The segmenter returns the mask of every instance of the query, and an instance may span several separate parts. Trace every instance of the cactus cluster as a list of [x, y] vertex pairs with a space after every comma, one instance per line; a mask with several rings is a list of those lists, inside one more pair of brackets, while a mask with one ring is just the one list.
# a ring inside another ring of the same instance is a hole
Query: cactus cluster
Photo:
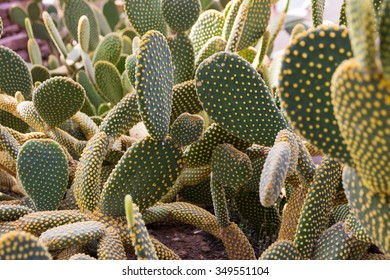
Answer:
[[[15, 6], [10, 9], [11, 18], [28, 32], [29, 63], [9, 48], [0, 47], [0, 259], [27, 259], [120, 260], [133, 256], [138, 259], [180, 259], [179, 255], [148, 232], [149, 224], [159, 221], [172, 221], [191, 225], [220, 239], [230, 259], [290, 260], [325, 259], [390, 259], [390, 66], [389, 31], [390, 1], [344, 0], [339, 24], [324, 20], [324, 1], [312, 1], [313, 28], [297, 24], [292, 31], [290, 43], [279, 53], [272, 52], [275, 39], [283, 26], [289, 2], [280, 16], [271, 21], [271, 8], [278, 1], [262, 0], [230, 0], [211, 7], [211, 1], [189, 0], [124, 0], [123, 17], [113, 0], [106, 0], [100, 7], [86, 0], [63, 0], [60, 12], [50, 5], [44, 12], [39, 1], [30, 1], [26, 8]], [[47, 60], [42, 57], [36, 38], [48, 40], [54, 51]], [[321, 157], [321, 164], [316, 164], [313, 157]]]

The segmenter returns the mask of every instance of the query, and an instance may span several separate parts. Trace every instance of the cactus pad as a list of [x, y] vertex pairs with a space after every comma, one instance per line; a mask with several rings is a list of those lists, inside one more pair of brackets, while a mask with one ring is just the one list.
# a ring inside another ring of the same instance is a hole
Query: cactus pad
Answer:
[[174, 68], [173, 74], [174, 76], [174, 84], [177, 84], [193, 79], [194, 73], [194, 66], [195, 56], [193, 46], [191, 41], [188, 36], [189, 35], [179, 33], [175, 36], [168, 38], [168, 43], [169, 47], [172, 57], [172, 61]]
[[183, 166], [182, 154], [179, 148], [174, 145], [171, 139], [163, 141], [155, 141], [148, 137], [132, 145], [122, 157], [111, 174], [104, 186], [101, 198], [101, 208], [102, 212], [108, 215], [119, 216], [124, 214], [123, 201], [125, 195], [130, 193], [135, 203], [139, 204], [140, 212], [156, 203], [172, 186], [179, 174]]
[[173, 75], [173, 70], [171, 54], [165, 37], [159, 31], [148, 31], [141, 39], [139, 50], [137, 56], [136, 79], [136, 85], [135, 85], [140, 114], [151, 137], [156, 140], [164, 140], [169, 130], [169, 126], [172, 103]]
[[172, 122], [183, 113], [196, 114], [203, 110], [196, 92], [195, 81], [191, 80], [192, 81], [187, 81], [180, 84], [175, 85], [173, 89], [173, 96], [172, 105], [171, 120]]
[[14, 205], [1, 205], [0, 203], [0, 222], [6, 222], [18, 220], [19, 218], [32, 212], [34, 212], [29, 208], [24, 206]]
[[95, 64], [94, 68], [97, 88], [98, 88], [102, 96], [108, 101], [115, 105], [122, 99], [123, 95], [123, 90], [121, 82], [121, 78], [120, 74], [115, 65], [107, 61], [100, 61]]
[[69, 78], [61, 77], [54, 77], [44, 82], [38, 87], [36, 89], [33, 96], [33, 100], [34, 106], [41, 117], [48, 125], [54, 127], [59, 125], [79, 111], [83, 105], [85, 100], [85, 91], [81, 85]]
[[198, 115], [192, 115], [187, 113], [183, 113], [176, 119], [172, 125], [171, 132], [171, 136], [173, 141], [178, 144], [184, 147], [196, 141], [201, 137], [203, 130], [204, 122], [203, 118]]
[[287, 240], [278, 240], [278, 241], [274, 243], [264, 252], [263, 253], [259, 259], [262, 260], [300, 260], [301, 258], [299, 252], [293, 243]]
[[161, 5], [162, 11], [165, 19], [169, 27], [176, 32], [184, 32], [190, 29], [198, 19], [201, 9], [201, 4], [199, 0], [162, 0]]
[[97, 62], [102, 60], [107, 61], [115, 65], [116, 65], [119, 60], [122, 49], [122, 42], [121, 38], [118, 34], [114, 33], [111, 33], [106, 35], [103, 41], [101, 41], [96, 49], [94, 54], [93, 61], [94, 65]]
[[[330, 84], [333, 73], [343, 60], [348, 59], [352, 54], [346, 27], [329, 27], [321, 26], [303, 33], [295, 38], [287, 49], [283, 60], [280, 79], [280, 93], [282, 100], [282, 106], [285, 108], [294, 128], [296, 128], [302, 136], [309, 140], [312, 144], [326, 153], [341, 160], [342, 162], [350, 164], [351, 160], [345, 143], [340, 134], [337, 122], [334, 116], [331, 104], [330, 89]], [[298, 80], [295, 73], [301, 73]]]
[[24, 190], [33, 201], [38, 211], [51, 210], [56, 210], [66, 190], [68, 179], [68, 163], [63, 150], [59, 144], [52, 140], [42, 139], [38, 140], [28, 140], [21, 148], [17, 158], [17, 171]]
[[260, 75], [257, 72], [249, 63], [239, 56], [235, 54], [224, 52], [220, 52], [201, 63], [196, 72], [196, 81], [197, 91], [200, 99], [206, 112], [223, 128], [234, 135], [242, 139], [267, 146], [272, 146], [278, 132], [286, 127], [285, 120], [273, 101], [268, 89]]

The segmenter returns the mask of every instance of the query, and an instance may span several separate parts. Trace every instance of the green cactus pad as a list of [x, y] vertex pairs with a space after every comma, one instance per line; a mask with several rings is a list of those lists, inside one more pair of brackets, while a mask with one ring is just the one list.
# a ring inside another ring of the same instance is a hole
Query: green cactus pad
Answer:
[[213, 202], [212, 197], [210, 191], [210, 178], [206, 178], [208, 179], [204, 180], [198, 184], [194, 185], [185, 185], [178, 195], [179, 195], [178, 201], [190, 203], [201, 207], [210, 206], [214, 203]]
[[126, 133], [131, 128], [136, 124], [141, 121], [138, 110], [138, 106], [135, 93], [129, 93], [115, 106], [113, 107], [105, 117], [99, 127], [99, 131], [104, 131], [108, 136], [116, 139], [121, 135]]
[[20, 218], [16, 223], [16, 228], [30, 233], [38, 236], [50, 228], [54, 228], [62, 225], [84, 221], [85, 221], [89, 218], [87, 216], [79, 211], [71, 210], [60, 210], [55, 211], [46, 211], [31, 213], [24, 216]]
[[333, 225], [338, 222], [346, 220], [350, 212], [350, 208], [348, 204], [342, 204], [334, 207], [332, 210], [331, 216], [329, 220], [329, 225]]
[[110, 33], [105, 36], [103, 40], [99, 44], [95, 51], [93, 59], [93, 64], [97, 63], [99, 61], [106, 61], [110, 62], [115, 65], [116, 65], [120, 57], [120, 56], [122, 49], [122, 41], [120, 36], [116, 33]]
[[52, 140], [44, 139], [37, 140], [28, 140], [21, 148], [17, 158], [17, 168], [18, 176], [22, 184], [23, 188], [31, 199], [33, 200], [38, 211], [52, 210], [56, 210], [66, 190], [68, 179], [68, 163], [63, 150], [59, 144]]
[[137, 63], [137, 58], [135, 54], [131, 54], [126, 58], [125, 67], [126, 70], [128, 75], [128, 78], [132, 86], [135, 87], [136, 77], [135, 79]]
[[12, 5], [10, 9], [9, 10], [9, 14], [11, 21], [15, 23], [20, 27], [24, 28], [25, 26], [25, 20], [28, 16], [27, 12], [25, 10], [22, 6], [15, 4], [17, 5]]
[[62, 249], [75, 245], [83, 245], [88, 243], [94, 240], [99, 239], [104, 235], [105, 229], [104, 225], [100, 222], [92, 221], [84, 221], [60, 226], [48, 230], [42, 233], [39, 240], [51, 250], [55, 250]]
[[360, 259], [363, 254], [368, 250], [369, 244], [363, 242], [358, 240], [352, 235], [347, 233], [344, 222], [339, 222], [334, 225], [326, 230], [319, 238], [317, 242], [313, 256], [313, 259], [320, 260], [355, 260]]
[[20, 147], [19, 143], [18, 142], [14, 137], [8, 130], [5, 126], [4, 128], [0, 123], [0, 150], [4, 150], [5, 151], [15, 160], [16, 160]]
[[51, 75], [48, 69], [44, 66], [37, 64], [35, 66], [34, 64], [30, 70], [32, 78], [34, 84], [37, 82], [41, 82], [41, 83], [51, 78]]
[[20, 132], [24, 133], [28, 131], [29, 127], [29, 125], [25, 123], [22, 119], [18, 118], [11, 114], [5, 111], [0, 109], [0, 122], [3, 126], [14, 129]]
[[345, 139], [358, 172], [362, 179], [365, 186], [373, 191], [380, 192], [390, 195], [390, 166], [388, 163], [390, 159], [390, 155], [388, 152], [390, 148], [390, 125], [389, 121], [390, 115], [390, 83], [384, 79], [382, 74], [378, 72], [367, 73], [352, 59], [342, 64], [335, 73], [332, 82], [332, 102], [337, 120], [343, 137]]
[[351, 45], [355, 59], [360, 66], [369, 70], [377, 68], [376, 63], [376, 59], [377, 53], [375, 41], [377, 37], [374, 8], [372, 0], [364, 0], [358, 1], [350, 0], [346, 0], [346, 13], [348, 21], [348, 28], [350, 35]]
[[[253, 174], [252, 176], [242, 188], [243, 191], [254, 192], [259, 192], [259, 188], [261, 177], [262, 172], [269, 150], [267, 150], [269, 149], [265, 150], [263, 155], [259, 157], [253, 158], [248, 150], [245, 151], [249, 156], [252, 162]], [[256, 198], [259, 199], [259, 197]]]
[[120, 15], [117, 7], [115, 3], [115, 0], [108, 0], [104, 5], [102, 11], [111, 29], [114, 30], [116, 26], [120, 19]]
[[158, 31], [165, 35], [167, 34], [167, 26], [162, 13], [160, 0], [152, 0], [148, 1], [138, 0], [124, 0], [124, 9], [129, 20], [132, 26], [138, 34], [142, 36], [151, 30]]
[[194, 25], [198, 18], [201, 11], [201, 4], [199, 0], [162, 0], [161, 5], [162, 12], [165, 19], [168, 25], [173, 31], [178, 32], [184, 32], [190, 29]]
[[132, 244], [135, 250], [136, 255], [138, 260], [158, 260], [156, 252], [142, 217], [141, 213], [140, 213], [137, 205], [133, 203], [130, 195], [126, 195], [125, 202], [126, 216], [131, 235]]
[[104, 186], [101, 197], [101, 208], [102, 212], [108, 215], [117, 216], [124, 215], [123, 200], [126, 194], [130, 193], [135, 201], [139, 206], [141, 211], [155, 204], [169, 189], [173, 184], [183, 167], [182, 155], [180, 149], [173, 144], [172, 140], [168, 139], [164, 141], [155, 141], [148, 137], [132, 145], [122, 157], [111, 174]]
[[109, 138], [105, 132], [98, 132], [89, 140], [87, 145], [84, 149], [78, 164], [74, 181], [75, 184], [74, 189], [75, 198], [81, 211], [87, 210], [94, 211], [98, 204], [100, 198], [101, 188], [100, 175], [102, 167], [103, 161], [108, 151], [109, 145]]
[[176, 119], [172, 125], [171, 132], [171, 136], [173, 141], [178, 144], [184, 147], [196, 141], [201, 137], [203, 130], [204, 122], [203, 118], [198, 115], [192, 115], [187, 113], [183, 113]]
[[18, 220], [19, 218], [24, 216], [32, 212], [33, 212], [33, 210], [29, 208], [24, 206], [14, 205], [0, 205], [0, 222], [8, 222]]
[[180, 84], [175, 85], [173, 89], [172, 111], [171, 114], [171, 123], [175, 120], [183, 113], [196, 114], [203, 110], [196, 92], [195, 81], [191, 80], [192, 81], [187, 81]]
[[195, 70], [194, 67], [195, 56], [193, 46], [191, 41], [187, 34], [180, 33], [175, 36], [168, 38], [168, 43], [169, 47], [172, 57], [172, 61], [174, 68], [173, 74], [174, 78], [174, 84], [177, 84], [193, 79]]
[[29, 1], [26, 8], [27, 8], [27, 12], [30, 19], [33, 20], [38, 20], [40, 16], [42, 10], [41, 3], [34, 1]]
[[216, 147], [213, 151], [212, 158], [212, 165], [213, 179], [216, 180], [226, 186], [234, 188], [236, 190], [250, 179], [253, 173], [253, 170], [251, 162], [248, 156], [244, 153], [236, 149], [233, 145], [229, 144], [221, 144]]
[[21, 231], [13, 231], [0, 236], [0, 260], [51, 260], [52, 258], [46, 247], [34, 236], [28, 233]]
[[334, 199], [337, 187], [341, 180], [341, 167], [338, 162], [325, 157], [322, 161], [320, 167], [318, 168], [312, 184], [306, 196], [305, 200], [299, 221], [294, 242], [303, 259], [309, 259], [313, 253], [315, 243], [322, 232], [326, 229], [331, 213], [332, 200]]
[[299, 260], [302, 258], [301, 257], [298, 250], [292, 242], [287, 240], [278, 240], [278, 241], [274, 243], [264, 252], [262, 254], [259, 260]]
[[189, 146], [185, 153], [187, 167], [198, 167], [206, 165], [211, 163], [212, 155], [213, 150], [220, 144], [228, 143], [232, 145], [239, 150], [244, 150], [250, 146], [250, 144], [232, 135], [226, 131], [216, 124], [212, 124], [204, 133], [201, 139], [194, 143]]
[[69, 78], [63, 77], [54, 77], [44, 82], [38, 86], [34, 92], [33, 99], [34, 106], [40, 116], [49, 126], [54, 127], [59, 125], [79, 111], [84, 104], [85, 96], [85, 91], [81, 85]]
[[0, 71], [3, 75], [0, 75], [0, 92], [13, 96], [14, 96], [17, 91], [20, 91], [26, 99], [31, 98], [32, 86], [32, 78], [28, 68], [26, 64], [19, 55], [10, 49], [0, 45]]
[[66, 1], [63, 12], [64, 12], [64, 19], [66, 26], [73, 38], [78, 38], [78, 26], [79, 20], [83, 15], [87, 16], [90, 24], [90, 40], [89, 47], [90, 51], [94, 51], [99, 43], [99, 29], [97, 21], [93, 11], [87, 2], [83, 0], [73, 0], [71, 1]]
[[123, 90], [121, 82], [121, 77], [119, 72], [115, 66], [111, 63], [107, 61], [100, 61], [95, 64], [94, 69], [96, 81], [96, 84], [102, 96], [108, 101], [115, 105], [122, 99], [123, 95]]
[[276, 136], [279, 131], [286, 128], [285, 120], [273, 101], [268, 89], [261, 77], [257, 72], [249, 63], [239, 56], [235, 54], [225, 52], [221, 52], [214, 55], [202, 63], [198, 68], [196, 72], [196, 82], [197, 92], [205, 110], [210, 116], [214, 120], [223, 128], [234, 135], [242, 139], [267, 146], [272, 146]]
[[136, 85], [135, 85], [140, 114], [149, 133], [154, 140], [164, 140], [167, 135], [169, 128], [170, 118], [172, 103], [173, 77], [173, 68], [171, 54], [165, 37], [159, 31], [148, 31], [141, 39], [137, 56], [136, 79]]
[[273, 147], [272, 147], [266, 160], [262, 171], [260, 184], [259, 186], [260, 198], [261, 204], [265, 207], [269, 207], [274, 205], [280, 194], [281, 190], [284, 186], [284, 183], [286, 179], [289, 165], [289, 160], [291, 152], [289, 145], [285, 142], [279, 142]]
[[[351, 162], [350, 156], [337, 124], [330, 101], [330, 84], [333, 73], [343, 60], [348, 59], [352, 54], [346, 27], [329, 27], [321, 26], [315, 29], [311, 29], [305, 32], [293, 39], [284, 56], [282, 65], [279, 88], [282, 101], [283, 108], [285, 108], [294, 128], [314, 145], [325, 153], [337, 158], [343, 162], [350, 164]], [[297, 73], [299, 73], [299, 79], [297, 79]]]
[[189, 35], [194, 47], [195, 55], [197, 55], [201, 49], [207, 42], [211, 38], [217, 36], [222, 36], [222, 30], [225, 18], [223, 14], [215, 10], [207, 10], [201, 14], [194, 26], [193, 26]]
[[218, 52], [223, 51], [226, 49], [226, 45], [227, 43], [223, 38], [219, 36], [215, 36], [215, 37], [210, 38], [203, 46], [199, 51], [198, 54], [195, 59], [195, 69], [197, 69], [200, 64], [206, 59]]
[[[237, 50], [242, 50], [247, 48], [255, 44], [261, 37], [265, 31], [269, 23], [271, 8], [270, 1], [266, 0], [254, 0], [252, 4], [248, 9], [248, 13]], [[226, 18], [225, 24], [224, 24], [222, 37], [227, 41], [233, 29], [233, 26], [241, 6], [244, 0], [237, 0], [233, 1], [232, 6], [229, 11]]]
[[81, 16], [78, 23], [78, 30], [77, 34], [78, 34], [77, 40], [83, 52], [88, 53], [89, 49], [90, 37], [90, 25], [88, 17], [84, 15], [85, 16]]
[[117, 232], [117, 231], [111, 228], [105, 229], [105, 233], [99, 242], [97, 250], [98, 259], [101, 260], [125, 260], [127, 259], [125, 249], [122, 244], [122, 242], [120, 236]]
[[370, 190], [364, 185], [361, 179], [353, 168], [345, 167], [343, 175], [343, 183], [345, 191], [351, 211], [355, 216], [360, 225], [361, 225], [367, 234], [373, 241], [376, 245], [383, 249], [385, 254], [390, 254], [390, 237], [388, 233], [390, 230], [390, 196], [382, 193], [377, 193]]
[[316, 28], [319, 24], [320, 26], [323, 22], [323, 17], [325, 6], [325, 0], [312, 0], [312, 12], [313, 24]]
[[195, 185], [200, 183], [207, 179], [210, 175], [211, 171], [211, 165], [204, 165], [204, 166], [192, 168], [188, 167], [183, 170], [180, 176], [180, 180], [183, 185]]

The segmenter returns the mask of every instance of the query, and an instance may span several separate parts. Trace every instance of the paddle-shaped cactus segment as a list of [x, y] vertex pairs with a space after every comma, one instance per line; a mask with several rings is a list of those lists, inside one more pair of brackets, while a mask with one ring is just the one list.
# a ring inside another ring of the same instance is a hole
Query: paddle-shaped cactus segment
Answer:
[[18, 142], [14, 137], [8, 130], [8, 129], [3, 126], [0, 123], [0, 151], [5, 151], [15, 160], [16, 160], [20, 147], [19, 143]]
[[174, 78], [174, 84], [178, 84], [192, 79], [194, 78], [194, 70], [195, 72], [194, 66], [195, 58], [194, 49], [191, 41], [187, 34], [180, 33], [173, 37], [169, 37], [168, 40], [169, 49], [171, 53], [172, 57], [172, 61], [174, 68], [173, 74]]
[[211, 165], [206, 165], [200, 167], [190, 168], [188, 167], [183, 170], [180, 176], [180, 180], [183, 185], [194, 185], [199, 184], [208, 178], [209, 178], [211, 171]]
[[159, 260], [181, 260], [181, 258], [172, 250], [166, 246], [158, 240], [152, 236], [150, 236], [152, 242], [156, 252], [156, 254]]
[[134, 248], [138, 260], [158, 260], [157, 255], [155, 249], [148, 232], [137, 205], [133, 203], [131, 195], [125, 195], [125, 209], [128, 226], [130, 230], [132, 244]]
[[369, 70], [373, 70], [377, 68], [376, 59], [377, 53], [375, 41], [377, 35], [374, 10], [372, 0], [364, 0], [360, 1], [350, 0], [346, 0], [346, 12], [351, 43], [353, 54], [358, 64]]
[[[266, 0], [253, 0], [253, 2], [249, 8], [248, 13], [237, 50], [243, 50], [255, 44], [261, 37], [265, 31], [269, 23], [270, 16], [271, 10], [271, 6], [270, 1]], [[235, 21], [238, 15], [241, 6], [245, 0], [236, 0], [232, 2], [232, 6], [227, 15], [226, 20], [224, 24], [222, 37], [227, 41], [232, 32]]]
[[381, 19], [380, 26], [380, 54], [382, 65], [384, 75], [386, 79], [386, 80], [390, 81], [390, 26], [390, 1], [386, 0], [384, 1], [383, 2], [383, 6]]
[[348, 204], [341, 204], [336, 206], [332, 209], [332, 211], [331, 216], [329, 220], [329, 225], [333, 225], [338, 222], [343, 221], [345, 221], [350, 213], [350, 208]]
[[135, 87], [136, 77], [135, 79], [137, 63], [137, 58], [135, 53], [133, 53], [126, 58], [125, 64], [125, 68], [127, 72], [128, 78], [132, 86]]
[[259, 259], [260, 260], [301, 260], [301, 257], [299, 252], [295, 245], [291, 241], [285, 240], [279, 240], [277, 241], [267, 248], [267, 250], [263, 252]]
[[55, 250], [67, 248], [74, 245], [84, 245], [94, 240], [100, 239], [103, 235], [105, 231], [105, 227], [101, 222], [93, 221], [84, 221], [60, 226], [50, 229], [42, 233], [39, 239], [43, 244], [47, 246], [49, 250]]
[[95, 77], [96, 81], [96, 85], [99, 90], [100, 94], [104, 97], [105, 100], [110, 102], [113, 104], [117, 104], [123, 97], [123, 90], [121, 82], [121, 78], [120, 74], [115, 65], [107, 61], [98, 61], [94, 66]]
[[151, 137], [156, 140], [164, 140], [168, 135], [173, 94], [172, 96], [173, 84], [173, 68], [171, 54], [165, 37], [159, 31], [148, 31], [141, 39], [139, 50], [137, 56], [136, 79], [136, 85], [135, 85], [140, 114]]
[[80, 45], [83, 52], [87, 53], [89, 52], [90, 34], [90, 25], [89, 20], [87, 16], [84, 15], [80, 17], [78, 24], [78, 30], [77, 34], [78, 34], [77, 40]]
[[224, 188], [222, 184], [214, 178], [214, 173], [211, 177], [211, 181], [210, 184], [213, 203], [214, 212], [217, 219], [218, 223], [221, 227], [227, 227], [230, 223], [230, 217], [229, 212], [227, 207], [227, 203]]
[[313, 24], [316, 28], [319, 24], [320, 26], [323, 22], [323, 18], [325, 6], [325, 0], [312, 0], [312, 14]]
[[88, 18], [90, 25], [90, 35], [89, 50], [94, 51], [99, 43], [99, 27], [95, 16], [93, 11], [87, 2], [83, 0], [66, 0], [65, 3], [63, 13], [64, 11], [64, 19], [66, 26], [73, 38], [78, 39], [78, 26], [79, 20], [82, 16], [86, 16]]
[[116, 33], [109, 33], [111, 34], [107, 34], [104, 38], [99, 44], [95, 51], [93, 59], [93, 64], [97, 63], [99, 61], [104, 60], [102, 61], [107, 61], [115, 65], [118, 63], [122, 49], [122, 41], [120, 36]]
[[155, 30], [160, 32], [165, 35], [167, 34], [167, 26], [165, 21], [163, 15], [161, 8], [161, 0], [152, 0], [148, 1], [138, 0], [124, 0], [124, 9], [129, 20], [132, 26], [138, 34], [142, 36], [151, 30]]
[[30, 18], [26, 18], [25, 21], [25, 26], [28, 36], [27, 48], [30, 60], [30, 61], [33, 65], [37, 64], [41, 65], [42, 63], [42, 56], [39, 45], [34, 36], [33, 30], [31, 24]]
[[109, 145], [109, 138], [105, 132], [98, 132], [89, 140], [87, 145], [84, 149], [79, 162], [74, 180], [74, 192], [77, 203], [81, 211], [89, 210], [94, 211], [98, 204], [101, 192], [101, 177], [100, 177], [103, 161], [108, 151]]
[[17, 220], [21, 217], [30, 213], [34, 211], [33, 210], [27, 207], [18, 205], [0, 205], [0, 222], [8, 222]]
[[33, 99], [34, 106], [36, 110], [45, 123], [52, 127], [56, 127], [74, 115], [80, 110], [84, 103], [86, 94], [84, 89], [80, 84], [69, 78], [63, 77], [54, 77], [44, 82], [37, 87], [34, 92]]
[[182, 202], [186, 202], [205, 208], [213, 205], [213, 202], [210, 190], [210, 177], [209, 175], [206, 179], [201, 182], [197, 184], [191, 185], [189, 184], [185, 185], [178, 195], [178, 201]]
[[253, 0], [244, 0], [240, 5], [237, 15], [234, 21], [233, 26], [228, 39], [227, 42], [226, 51], [231, 52], [236, 52], [238, 48], [245, 24], [246, 24], [247, 16], [248, 18], [249, 9], [253, 3]]
[[191, 30], [190, 35], [189, 35], [194, 47], [195, 55], [197, 55], [201, 49], [207, 42], [211, 38], [217, 36], [222, 36], [222, 30], [225, 18], [223, 14], [215, 10], [207, 10], [200, 15], [197, 21]]
[[202, 48], [199, 51], [195, 59], [195, 69], [197, 69], [200, 64], [201, 63], [206, 59], [214, 54], [218, 52], [223, 51], [226, 49], [226, 45], [227, 43], [223, 38], [219, 36], [216, 36], [209, 39], [206, 44], [204, 44]]
[[276, 136], [279, 131], [286, 128], [286, 123], [281, 113], [278, 109], [271, 96], [268, 89], [260, 75], [248, 62], [236, 54], [224, 52], [220, 52], [201, 63], [196, 72], [196, 82], [197, 92], [205, 110], [215, 122], [235, 136], [248, 141], [267, 146], [272, 146]]
[[202, 138], [198, 141], [190, 145], [188, 149], [186, 150], [185, 155], [187, 167], [200, 167], [211, 163], [212, 155], [213, 150], [220, 144], [228, 143], [233, 145], [237, 149], [242, 151], [249, 147], [250, 143], [244, 141], [238, 138], [227, 132], [218, 125], [214, 123], [203, 133]]
[[37, 82], [41, 82], [41, 83], [51, 78], [51, 75], [48, 69], [44, 66], [36, 64], [35, 66], [34, 64], [30, 70], [32, 78], [34, 84]]
[[9, 95], [14, 96], [17, 91], [20, 91], [26, 99], [30, 99], [32, 90], [32, 78], [27, 65], [19, 55], [10, 49], [0, 45], [0, 72], [2, 73], [0, 76], [0, 92]]
[[336, 161], [325, 157], [322, 161], [320, 167], [318, 168], [312, 184], [306, 196], [305, 200], [299, 221], [294, 242], [303, 259], [310, 259], [313, 253], [316, 242], [319, 236], [326, 228], [331, 214], [332, 204], [336, 191], [337, 187], [341, 181], [341, 176], [342, 170], [340, 164]]
[[183, 113], [197, 114], [202, 110], [202, 106], [200, 102], [196, 92], [195, 81], [191, 80], [192, 81], [187, 81], [180, 84], [175, 85], [173, 89], [172, 109], [171, 116], [171, 123], [175, 120]]
[[0, 237], [0, 260], [51, 260], [52, 258], [47, 248], [38, 239], [38, 238], [28, 233], [21, 231], [12, 231], [5, 234]]
[[141, 121], [138, 110], [137, 98], [135, 93], [129, 93], [118, 103], [110, 110], [103, 120], [99, 127], [99, 131], [103, 131], [110, 137], [115, 139], [119, 137], [127, 132], [136, 124]]
[[319, 238], [316, 244], [315, 251], [314, 249], [313, 259], [320, 260], [356, 260], [360, 259], [363, 254], [368, 250], [369, 244], [358, 240], [352, 235], [348, 233], [343, 222], [339, 222], [334, 225], [326, 230]]
[[41, 139], [37, 140], [28, 140], [21, 148], [17, 158], [17, 168], [18, 176], [24, 189], [29, 197], [33, 200], [38, 211], [53, 210], [57, 209], [64, 194], [65, 193], [68, 181], [68, 163], [63, 150], [57, 142], [47, 139]]
[[245, 235], [239, 227], [234, 223], [230, 223], [228, 226], [224, 227], [219, 230], [219, 236], [223, 243], [227, 253], [229, 259], [234, 260], [254, 260], [256, 259], [254, 251], [249, 241]]
[[369, 73], [365, 71], [359, 66], [355, 60], [349, 60], [341, 65], [335, 73], [332, 82], [332, 102], [337, 120], [341, 131], [341, 134], [345, 139], [356, 167], [357, 171], [362, 178], [364, 186], [373, 191], [390, 195], [390, 166], [388, 163], [390, 160], [390, 155], [388, 152], [390, 148], [390, 125], [389, 121], [390, 115], [390, 83], [384, 79], [382, 74], [378, 72]]
[[261, 178], [259, 187], [260, 203], [265, 207], [270, 207], [275, 204], [276, 201], [279, 197], [281, 190], [284, 186], [287, 175], [288, 169], [290, 163], [291, 151], [288, 143], [284, 142], [280, 142], [272, 147], [266, 160], [261, 174]]
[[202, 117], [198, 115], [192, 115], [187, 113], [183, 113], [176, 119], [172, 125], [171, 132], [171, 136], [173, 141], [183, 147], [189, 145], [198, 140], [201, 136], [203, 131], [204, 121]]
[[343, 175], [343, 184], [351, 211], [357, 219], [358, 222], [363, 228], [367, 234], [373, 241], [378, 246], [387, 254], [390, 254], [390, 237], [388, 233], [390, 229], [390, 196], [383, 193], [377, 193], [370, 190], [363, 184], [362, 180], [353, 168], [345, 167]]
[[179, 147], [175, 146], [172, 140], [168, 138], [164, 141], [156, 141], [147, 136], [141, 141], [136, 143], [127, 150], [118, 163], [105, 184], [101, 196], [101, 209], [104, 214], [115, 216], [119, 216], [124, 215], [123, 200], [126, 194], [131, 194], [134, 201], [139, 207], [141, 212], [147, 208], [155, 204], [162, 196], [166, 194], [177, 178], [183, 166], [182, 154]]
[[[280, 86], [279, 88], [282, 101], [282, 107], [285, 108], [294, 128], [298, 130], [301, 135], [326, 154], [339, 159], [344, 163], [351, 164], [350, 156], [345, 143], [340, 134], [340, 131], [331, 106], [330, 85], [333, 73], [343, 60], [350, 58], [352, 54], [346, 27], [327, 27], [322, 25], [320, 27], [311, 29], [299, 35], [293, 39], [290, 45], [287, 49], [283, 59], [281, 73], [279, 79]], [[299, 79], [297, 79], [297, 73], [299, 73]]]
[[120, 15], [118, 9], [116, 5], [115, 0], [108, 0], [104, 5], [102, 9], [102, 11], [111, 29], [114, 30], [120, 19]]
[[42, 14], [43, 21], [46, 28], [48, 32], [50, 37], [60, 54], [65, 58], [67, 57], [68, 53], [67, 49], [57, 28], [53, 20], [50, 15], [46, 10]]
[[194, 25], [198, 18], [201, 11], [201, 4], [199, 0], [161, 0], [161, 6], [162, 12], [166, 22], [171, 29], [176, 32], [184, 32], [190, 29]]
[[22, 217], [16, 222], [15, 226], [18, 230], [22, 230], [38, 236], [50, 228], [54, 228], [62, 225], [80, 222], [88, 220], [87, 216], [79, 211], [73, 210], [59, 210], [55, 211], [46, 211], [31, 213], [27, 214]]
[[248, 155], [236, 149], [233, 145], [229, 144], [221, 144], [216, 147], [213, 152], [212, 157], [212, 165], [213, 179], [219, 182], [223, 185], [232, 188], [236, 191], [252, 177], [253, 171], [252, 165]]
[[101, 260], [125, 260], [127, 259], [125, 249], [122, 243], [120, 236], [116, 230], [112, 228], [107, 228], [103, 236], [99, 242], [97, 250], [98, 259]]

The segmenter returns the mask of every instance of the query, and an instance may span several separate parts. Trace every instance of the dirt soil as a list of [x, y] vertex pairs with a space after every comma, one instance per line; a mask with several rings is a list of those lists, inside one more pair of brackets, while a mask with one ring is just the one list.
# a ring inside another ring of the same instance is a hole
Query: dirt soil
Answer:
[[147, 226], [149, 233], [180, 256], [184, 260], [227, 260], [228, 258], [223, 245], [221, 241], [209, 234], [190, 225], [186, 225], [170, 223], [156, 223]]

